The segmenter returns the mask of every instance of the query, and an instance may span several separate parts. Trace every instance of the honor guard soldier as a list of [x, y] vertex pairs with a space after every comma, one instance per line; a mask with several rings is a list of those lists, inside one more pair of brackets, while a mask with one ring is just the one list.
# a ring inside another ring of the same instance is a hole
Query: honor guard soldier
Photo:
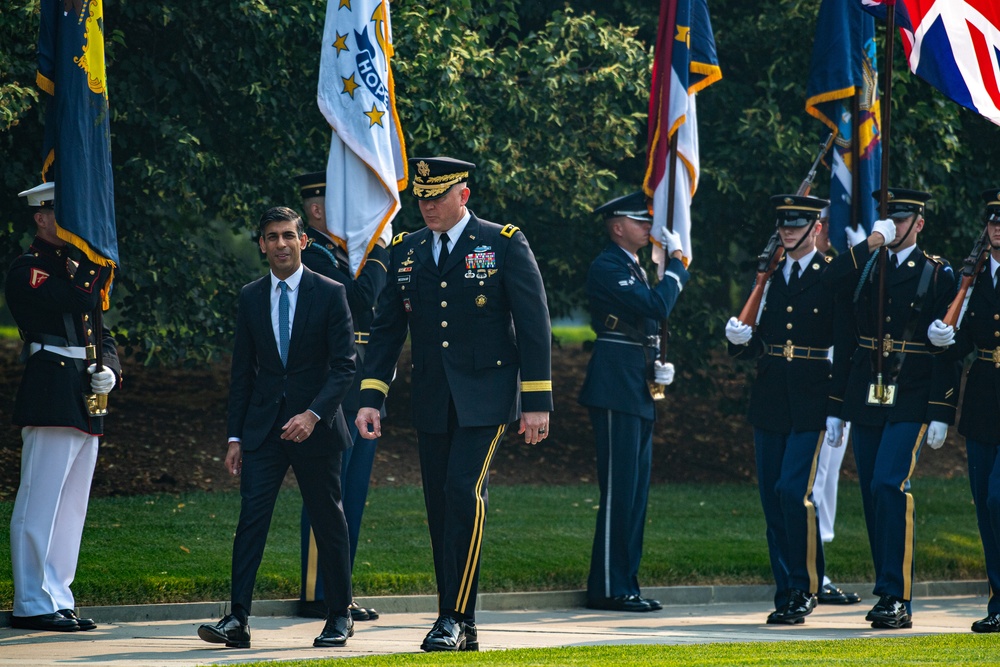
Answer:
[[[379, 237], [371, 248], [358, 276], [354, 276], [344, 244], [334, 239], [327, 227], [325, 203], [326, 187], [326, 172], [313, 172], [294, 177], [300, 189], [307, 228], [308, 244], [302, 252], [302, 263], [308, 268], [345, 285], [353, 320], [358, 367], [363, 362], [374, 314], [374, 308], [385, 285], [389, 258], [387, 247], [392, 237], [392, 224], [387, 222]], [[352, 569], [355, 561], [362, 518], [366, 502], [377, 442], [359, 437], [354, 421], [358, 410], [361, 376], [359, 371], [342, 406], [353, 440], [353, 446], [343, 450], [341, 473], [343, 507], [350, 537], [350, 557]], [[324, 617], [327, 610], [323, 600], [323, 580], [321, 570], [317, 567], [318, 553], [307, 510], [303, 505], [301, 516], [301, 543], [302, 577], [299, 616]], [[365, 609], [353, 601], [350, 608], [353, 621], [376, 620], [380, 616], [375, 609]]]
[[[83, 254], [78, 263], [67, 256], [67, 243], [59, 237], [55, 211], [55, 183], [46, 183], [18, 194], [33, 208], [37, 231], [28, 252], [15, 259], [8, 271], [5, 289], [6, 301], [24, 341], [25, 368], [16, 398], [12, 423], [22, 428], [21, 478], [9, 525], [14, 593], [12, 627], [51, 631], [91, 630], [96, 627], [94, 620], [76, 617], [71, 584], [74, 580], [91, 485], [98, 452], [98, 439], [103, 433], [103, 419], [88, 408], [88, 394], [108, 394], [122, 376], [114, 339], [106, 328], [95, 327], [94, 312], [101, 307], [101, 289], [108, 281], [110, 268], [93, 263]], [[96, 353], [100, 352], [104, 370], [96, 371]]]
[[857, 246], [849, 252], [860, 278], [836, 326], [854, 326], [856, 336], [853, 349], [838, 350], [834, 360], [835, 391], [843, 395], [842, 412], [836, 416], [852, 423], [852, 440], [875, 572], [875, 593], [880, 599], [865, 618], [876, 628], [891, 629], [911, 627], [915, 509], [913, 496], [909, 493], [910, 479], [923, 442], [935, 449], [943, 445], [949, 424], [953, 423], [959, 387], [959, 367], [930, 345], [926, 333], [930, 324], [944, 315], [956, 292], [955, 274], [944, 261], [924, 253], [915, 243], [925, 223], [924, 212], [929, 193], [892, 187], [887, 192], [887, 214], [896, 227], [895, 241], [887, 247], [885, 259], [856, 252]]
[[937, 319], [927, 331], [930, 342], [939, 347], [952, 346], [947, 353], [952, 359], [962, 359], [972, 351], [975, 355], [967, 376], [958, 430], [966, 439], [969, 476], [984, 553], [990, 594], [986, 617], [972, 624], [972, 631], [979, 633], [1000, 632], [1000, 548], [1000, 423], [996, 420], [1000, 410], [1000, 188], [985, 191], [987, 234], [985, 249], [980, 248], [974, 255], [989, 249], [989, 261], [983, 261], [974, 283], [957, 330]]
[[[768, 624], [801, 624], [815, 607], [817, 594], [822, 591], [825, 563], [817, 506], [813, 493], [816, 469], [825, 442], [834, 448], [842, 445], [842, 426], [827, 425], [827, 416], [840, 410], [831, 397], [831, 348], [834, 343], [834, 302], [838, 293], [851, 283], [853, 264], [847, 254], [835, 260], [818, 252], [815, 244], [822, 228], [820, 217], [828, 201], [808, 196], [776, 195], [770, 201], [776, 212], [776, 234], [785, 253], [766, 284], [754, 286], [764, 291], [759, 309], [753, 309], [750, 319], [758, 319], [756, 326], [732, 317], [725, 328], [731, 356], [757, 362], [757, 373], [751, 393], [748, 420], [754, 428], [755, 460], [772, 572], [776, 583], [775, 610], [767, 618]], [[866, 241], [865, 254], [894, 235], [894, 226], [884, 221]]]
[[[666, 245], [670, 258], [662, 280], [652, 287], [639, 263], [638, 251], [649, 243], [652, 218], [642, 191], [609, 201], [593, 211], [603, 217], [610, 241], [589, 267], [586, 284], [592, 327], [597, 336], [579, 400], [588, 410], [595, 435], [600, 498], [587, 587], [587, 607], [594, 609], [633, 612], [655, 611], [663, 608], [658, 601], [641, 597], [638, 580], [650, 479], [655, 411], [649, 383], [654, 379], [654, 358], [659, 347], [658, 334], [661, 322], [669, 316], [689, 276], [681, 259], [680, 236], [668, 231]], [[660, 369], [662, 385], [672, 382], [672, 364]]]
[[440, 615], [420, 647], [426, 651], [479, 650], [475, 613], [490, 464], [509, 424], [516, 421], [527, 443], [535, 444], [547, 437], [549, 413], [552, 409], [551, 364], [551, 332], [544, 287], [536, 262], [522, 231], [480, 219], [466, 207], [470, 194], [467, 182], [476, 165], [447, 157], [410, 159], [413, 190], [426, 226], [415, 233], [396, 235], [390, 249], [389, 282], [378, 305], [365, 360], [357, 425], [363, 437], [380, 436], [380, 414], [407, 332], [411, 338], [413, 423], [417, 431], [425, 502], [432, 545]]

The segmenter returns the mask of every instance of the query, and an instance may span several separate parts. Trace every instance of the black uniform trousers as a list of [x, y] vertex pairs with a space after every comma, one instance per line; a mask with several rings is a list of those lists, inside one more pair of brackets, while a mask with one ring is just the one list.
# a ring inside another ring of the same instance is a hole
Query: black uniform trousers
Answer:
[[439, 615], [451, 613], [461, 619], [474, 621], [483, 536], [488, 505], [488, 481], [491, 462], [506, 430], [506, 425], [479, 427], [460, 427], [453, 402], [449, 410], [449, 430], [445, 433], [417, 432], [424, 497], [432, 548], [439, 602]]
[[628, 413], [591, 407], [589, 413], [596, 440], [598, 482], [601, 493], [586, 592], [589, 600], [640, 594], [638, 572], [641, 558], [651, 471], [653, 421]]
[[966, 438], [966, 444], [971, 491], [975, 504], [978, 527], [983, 545], [989, 590], [988, 615], [1000, 614], [1000, 458], [997, 446]]
[[[232, 614], [245, 621], [250, 612], [253, 588], [263, 553], [277, 495], [289, 466], [293, 469], [305, 506], [313, 520], [319, 556], [319, 567], [328, 585], [325, 598], [328, 610], [342, 613], [352, 602], [350, 559], [348, 553], [348, 533], [342, 505], [340, 480], [341, 452], [332, 448], [317, 455], [304, 455], [297, 444], [280, 439], [281, 428], [294, 414], [283, 404], [273, 428], [257, 450], [243, 452], [241, 479], [241, 510], [233, 547], [232, 572]], [[344, 582], [344, 586], [330, 586], [328, 582]]]
[[794, 589], [813, 594], [817, 592], [822, 582], [825, 568], [824, 552], [819, 530], [819, 520], [812, 494], [818, 459], [826, 432], [818, 431], [780, 433], [754, 428], [755, 456], [759, 493], [765, 518], [766, 533], [773, 576], [776, 583], [775, 608], [779, 609], [788, 601], [790, 590]]
[[910, 478], [916, 465], [920, 449], [926, 438], [927, 424], [912, 422], [898, 422], [879, 426], [853, 425], [851, 437], [862, 496], [865, 518], [875, 570], [875, 596], [890, 595], [904, 599], [909, 613], [914, 571], [915, 526], [915, 501], [910, 492]]

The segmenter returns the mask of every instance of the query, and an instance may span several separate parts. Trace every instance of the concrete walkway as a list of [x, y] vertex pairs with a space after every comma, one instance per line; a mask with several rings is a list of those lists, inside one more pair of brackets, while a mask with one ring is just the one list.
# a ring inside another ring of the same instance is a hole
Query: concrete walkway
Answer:
[[[643, 614], [603, 612], [582, 609], [582, 592], [483, 594], [477, 617], [481, 650], [611, 644], [688, 644], [718, 642], [808, 640], [969, 632], [970, 623], [985, 616], [986, 599], [984, 582], [947, 582], [921, 585], [914, 601], [914, 626], [911, 630], [875, 631], [863, 619], [875, 599], [868, 594], [870, 586], [844, 586], [867, 595], [860, 605], [841, 607], [821, 606], [800, 626], [768, 626], [763, 621], [771, 609], [768, 588], [763, 586], [652, 588], [643, 592], [669, 603], [662, 611]], [[415, 652], [435, 617], [432, 596], [361, 598], [362, 605], [380, 610], [380, 619], [356, 624], [356, 635], [341, 649], [312, 649], [312, 640], [322, 629], [322, 621], [292, 617], [294, 601], [257, 602], [251, 620], [252, 648], [238, 651], [199, 641], [195, 632], [201, 623], [214, 622], [225, 612], [221, 603], [85, 608], [80, 611], [100, 623], [95, 631], [72, 633], [47, 633], [10, 629], [9, 614], [1, 614], [0, 666], [53, 667], [60, 665], [120, 665], [130, 667], [179, 667], [232, 664], [249, 661], [311, 659]]]

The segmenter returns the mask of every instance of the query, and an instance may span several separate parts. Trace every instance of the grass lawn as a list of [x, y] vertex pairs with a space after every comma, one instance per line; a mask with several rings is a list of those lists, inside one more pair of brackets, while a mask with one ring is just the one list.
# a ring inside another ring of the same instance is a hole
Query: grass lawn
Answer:
[[[196, 494], [94, 499], [90, 505], [74, 592], [81, 606], [157, 602], [228, 600], [231, 550], [239, 506], [237, 493]], [[768, 583], [770, 575], [762, 515], [755, 485], [660, 485], [651, 490], [640, 583], [645, 586]], [[480, 591], [584, 589], [586, 579], [598, 497], [596, 485], [551, 487], [498, 487], [491, 489], [488, 526], [484, 546]], [[372, 488], [353, 575], [356, 595], [425, 594], [434, 592], [431, 556], [420, 488]], [[912, 484], [917, 506], [917, 580], [983, 579], [985, 570], [967, 481], [919, 479]], [[299, 499], [296, 489], [281, 492], [255, 591], [255, 599], [299, 597]], [[836, 538], [827, 551], [828, 573], [837, 581], [873, 581], [873, 575], [857, 485], [847, 481], [841, 485]], [[8, 539], [0, 540], [0, 608], [10, 609], [13, 601]], [[0, 527], [8, 524], [13, 503], [0, 503]]]
[[[992, 666], [997, 664], [995, 639], [988, 635], [950, 635], [822, 641], [793, 641], [689, 645], [685, 646], [629, 645], [498, 651], [454, 654], [405, 654], [357, 658], [282, 662], [283, 667], [313, 667], [349, 664], [353, 667], [393, 667], [431, 665], [450, 665], [504, 667], [575, 667], [599, 667], [605, 665], [681, 666], [720, 667], [735, 665], [777, 667], [813, 667], [817, 665], [849, 665], [882, 667], [900, 665], [933, 665]], [[265, 667], [273, 662], [248, 663], [245, 667]]]

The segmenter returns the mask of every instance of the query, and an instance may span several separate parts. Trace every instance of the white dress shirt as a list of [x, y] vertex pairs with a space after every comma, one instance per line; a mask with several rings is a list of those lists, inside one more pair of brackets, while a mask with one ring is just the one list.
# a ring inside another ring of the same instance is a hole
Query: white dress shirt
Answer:
[[[271, 272], [270, 277], [271, 281], [270, 302], [270, 310], [272, 329], [274, 335], [276, 347], [280, 350], [279, 319], [279, 300], [281, 291], [279, 287], [281, 280]], [[288, 286], [287, 292], [289, 303], [289, 328], [288, 335], [290, 341], [294, 319], [299, 287], [303, 273], [303, 264], [298, 269], [284, 281]]]
[[465, 208], [465, 214], [453, 227], [446, 232], [434, 232], [434, 243], [432, 249], [432, 254], [435, 264], [438, 262], [441, 250], [441, 245], [440, 241], [442, 235], [447, 235], [449, 240], [449, 254], [454, 248], [456, 243], [461, 236], [471, 217], [471, 213]]

